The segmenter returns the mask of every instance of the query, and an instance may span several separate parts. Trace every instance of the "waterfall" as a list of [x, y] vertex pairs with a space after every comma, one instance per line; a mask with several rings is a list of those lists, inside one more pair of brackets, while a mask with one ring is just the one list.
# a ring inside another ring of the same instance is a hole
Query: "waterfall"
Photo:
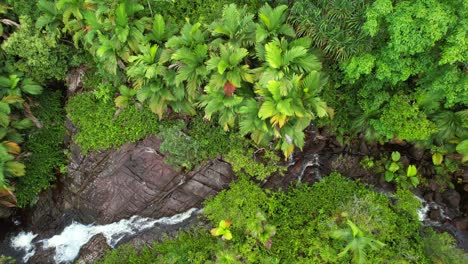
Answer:
[[302, 165], [300, 174], [298, 176], [298, 182], [302, 182], [303, 177], [306, 169], [309, 167], [313, 167], [314, 169], [314, 177], [318, 180], [322, 179], [321, 178], [319, 167], [320, 167], [320, 158], [319, 154], [311, 154], [313, 155], [306, 156], [305, 159], [306, 159]]
[[75, 222], [68, 226], [59, 234], [47, 239], [43, 239], [36, 242], [32, 242], [37, 235], [30, 232], [26, 233], [22, 232], [11, 239], [11, 246], [17, 250], [22, 250], [26, 253], [22, 260], [26, 262], [35, 254], [36, 246], [41, 243], [43, 249], [55, 248], [55, 253], [54, 257], [55, 263], [70, 263], [77, 257], [81, 248], [94, 236], [101, 233], [106, 239], [108, 245], [114, 247], [126, 236], [135, 234], [150, 228], [157, 224], [164, 225], [173, 225], [178, 224], [189, 218], [195, 213], [201, 210], [193, 208], [185, 212], [169, 217], [165, 217], [157, 219], [145, 218], [138, 216], [133, 216], [128, 219], [123, 219], [117, 222], [105, 225], [96, 225], [92, 224], [86, 225]]

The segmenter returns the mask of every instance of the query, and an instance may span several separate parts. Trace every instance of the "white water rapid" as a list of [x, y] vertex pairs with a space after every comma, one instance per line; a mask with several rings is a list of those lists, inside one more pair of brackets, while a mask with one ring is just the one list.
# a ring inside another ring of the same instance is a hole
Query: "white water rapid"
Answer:
[[74, 222], [63, 230], [61, 234], [56, 235], [48, 239], [45, 239], [32, 243], [32, 240], [38, 235], [31, 232], [26, 233], [22, 232], [11, 239], [11, 246], [17, 250], [22, 250], [26, 253], [22, 260], [26, 262], [35, 254], [36, 244], [42, 243], [43, 249], [55, 248], [55, 254], [54, 259], [56, 264], [63, 263], [67, 263], [71, 262], [77, 257], [82, 246], [86, 244], [92, 237], [98, 234], [102, 234], [106, 239], [109, 246], [115, 247], [120, 240], [126, 236], [135, 234], [142, 231], [150, 228], [157, 224], [164, 225], [172, 225], [180, 223], [189, 218], [194, 213], [199, 211], [199, 209], [193, 208], [185, 212], [169, 217], [164, 217], [159, 219], [145, 218], [134, 216], [128, 219], [124, 219], [117, 222], [106, 225], [84, 225], [78, 222]]
[[32, 243], [32, 240], [38, 235], [31, 232], [21, 232], [11, 240], [11, 246], [16, 250], [22, 250], [26, 253], [23, 257], [23, 262], [27, 262], [29, 258], [33, 256], [35, 253], [35, 247]]

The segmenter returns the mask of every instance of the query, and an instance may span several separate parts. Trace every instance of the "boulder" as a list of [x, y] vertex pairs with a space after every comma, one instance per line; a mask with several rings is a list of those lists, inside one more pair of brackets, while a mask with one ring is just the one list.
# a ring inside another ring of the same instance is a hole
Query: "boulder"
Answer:
[[460, 194], [455, 190], [451, 189], [449, 189], [442, 194], [443, 201], [446, 203], [449, 208], [454, 209], [458, 209], [460, 204], [461, 198]]
[[9, 208], [2, 205], [0, 205], [0, 219], [5, 219], [10, 217], [12, 213], [12, 210]]
[[108, 250], [111, 250], [111, 248], [107, 243], [106, 238], [101, 234], [94, 236], [89, 242], [80, 249], [80, 252], [77, 261], [74, 263], [81, 264], [89, 264], [93, 263], [98, 259], [102, 258]]

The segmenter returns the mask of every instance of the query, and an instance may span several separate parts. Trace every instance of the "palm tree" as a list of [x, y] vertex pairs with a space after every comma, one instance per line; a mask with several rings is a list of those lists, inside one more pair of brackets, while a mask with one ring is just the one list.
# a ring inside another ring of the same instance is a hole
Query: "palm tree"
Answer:
[[171, 65], [173, 65], [176, 71], [175, 84], [178, 86], [185, 86], [189, 101], [194, 102], [198, 97], [200, 93], [200, 89], [207, 80], [207, 78], [209, 71], [205, 64], [208, 58], [208, 47], [206, 43], [206, 33], [200, 29], [201, 24], [197, 23], [193, 25], [189, 22], [186, 22], [179, 35], [171, 37], [166, 44], [166, 48], [171, 49], [172, 54], [171, 59]]

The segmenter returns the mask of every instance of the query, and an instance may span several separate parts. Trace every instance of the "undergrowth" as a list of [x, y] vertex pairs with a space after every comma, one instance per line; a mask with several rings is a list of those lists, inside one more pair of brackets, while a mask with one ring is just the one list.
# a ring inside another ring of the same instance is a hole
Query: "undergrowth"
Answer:
[[78, 131], [73, 138], [74, 142], [80, 146], [84, 154], [94, 150], [102, 150], [119, 147], [127, 142], [134, 142], [149, 135], [156, 133], [158, 130], [158, 117], [145, 108], [141, 109], [136, 106], [129, 106], [119, 111], [112, 102], [108, 102], [96, 100], [93, 94], [87, 93], [83, 93], [70, 98], [66, 107], [67, 114], [73, 124], [77, 127]]
[[[254, 183], [244, 177], [232, 184], [229, 190], [223, 191], [213, 198], [205, 202], [204, 215], [209, 221], [212, 227], [217, 227], [221, 220], [231, 222], [226, 226], [233, 235], [230, 240], [211, 235], [203, 226], [180, 232], [176, 238], [167, 238], [161, 243], [156, 243], [150, 248], [145, 248], [140, 252], [127, 246], [108, 252], [104, 259], [97, 263], [351, 263], [466, 263], [468, 256], [454, 246], [454, 240], [447, 234], [440, 234], [427, 227], [423, 227], [418, 220], [416, 211], [421, 205], [408, 190], [399, 190], [391, 200], [386, 195], [375, 191], [360, 183], [347, 179], [337, 173], [333, 173], [312, 186], [299, 184], [286, 192], [279, 191], [263, 190]], [[356, 233], [352, 233], [348, 226], [354, 226]]]
[[26, 167], [26, 171], [25, 175], [19, 179], [16, 185], [17, 206], [22, 207], [26, 207], [33, 203], [39, 193], [49, 187], [54, 180], [59, 170], [65, 168], [66, 160], [63, 150], [63, 143], [65, 132], [65, 127], [64, 112], [61, 103], [61, 91], [53, 91], [47, 90], [41, 95], [36, 97], [36, 106], [31, 109], [33, 113], [43, 125], [43, 128], [34, 127], [29, 131], [24, 146], [24, 152], [29, 154], [24, 160]]

